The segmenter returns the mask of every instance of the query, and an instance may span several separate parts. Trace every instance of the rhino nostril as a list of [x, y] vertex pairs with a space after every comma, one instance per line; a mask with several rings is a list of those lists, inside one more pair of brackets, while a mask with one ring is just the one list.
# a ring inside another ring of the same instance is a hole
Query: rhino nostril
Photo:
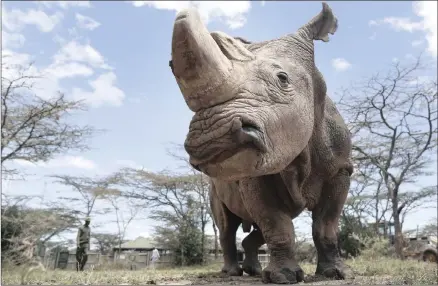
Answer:
[[264, 145], [262, 132], [261, 132], [260, 128], [256, 125], [248, 122], [242, 122], [241, 128], [239, 132], [236, 133], [238, 142], [245, 144], [249, 143], [251, 144], [261, 151], [264, 152], [266, 151], [266, 146]]
[[244, 132], [249, 133], [253, 133], [260, 132], [258, 128], [255, 126], [251, 124], [246, 123], [242, 123], [242, 127], [241, 127]]

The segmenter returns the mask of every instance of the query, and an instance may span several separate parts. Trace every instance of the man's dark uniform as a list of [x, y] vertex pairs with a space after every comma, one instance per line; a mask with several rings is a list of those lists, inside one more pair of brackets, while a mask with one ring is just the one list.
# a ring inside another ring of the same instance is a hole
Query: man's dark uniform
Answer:
[[77, 271], [83, 271], [88, 258], [88, 253], [90, 246], [90, 228], [89, 226], [90, 222], [90, 218], [86, 217], [85, 224], [79, 228], [77, 236], [76, 262], [77, 260], [76, 267]]

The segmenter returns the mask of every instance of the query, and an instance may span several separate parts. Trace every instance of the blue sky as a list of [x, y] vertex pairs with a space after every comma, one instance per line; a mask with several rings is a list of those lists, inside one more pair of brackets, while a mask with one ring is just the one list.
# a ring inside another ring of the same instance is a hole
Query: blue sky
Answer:
[[[165, 154], [170, 142], [183, 143], [192, 114], [186, 106], [169, 67], [173, 21], [178, 10], [188, 5], [197, 5], [210, 31], [218, 30], [253, 41], [269, 40], [293, 32], [321, 11], [321, 2], [248, 2], [149, 1], [102, 2], [72, 1], [19, 1], [2, 3], [2, 53], [11, 55], [11, 61], [19, 63], [35, 62], [34, 72], [45, 72], [49, 77], [39, 83], [38, 95], [49, 96], [60, 90], [71, 98], [85, 99], [89, 106], [89, 112], [72, 115], [71, 120], [79, 124], [89, 124], [109, 131], [92, 139], [90, 143], [92, 148], [89, 152], [65, 154], [45, 164], [30, 165], [20, 161], [15, 164], [30, 174], [25, 182], [3, 182], [3, 191], [16, 194], [43, 194], [50, 200], [69, 190], [52, 183], [45, 175], [56, 173], [76, 175], [105, 175], [123, 166], [142, 167], [154, 171], [175, 167], [175, 162]], [[385, 68], [394, 60], [408, 60], [424, 51], [428, 59], [437, 60], [437, 6], [435, 1], [418, 3], [405, 1], [393, 2], [369, 2], [328, 2], [339, 21], [339, 29], [329, 43], [316, 43], [316, 63], [326, 79], [329, 95], [336, 100], [335, 92], [348, 84]], [[137, 219], [129, 228], [128, 237], [151, 234], [151, 222]], [[437, 214], [435, 209], [422, 212], [407, 221], [406, 228], [414, 228], [418, 222], [425, 223]], [[311, 230], [306, 223], [298, 223], [299, 231]], [[106, 226], [102, 231], [110, 231], [112, 227]], [[429, 179], [431, 184], [436, 184], [436, 179]]]

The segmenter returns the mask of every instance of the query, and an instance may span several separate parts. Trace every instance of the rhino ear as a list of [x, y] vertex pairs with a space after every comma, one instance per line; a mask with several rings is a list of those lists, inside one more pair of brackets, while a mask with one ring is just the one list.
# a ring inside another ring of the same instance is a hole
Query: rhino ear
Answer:
[[244, 42], [239, 38], [235, 38], [228, 35], [222, 32], [211, 32], [210, 34], [221, 50], [224, 55], [230, 60], [239, 61], [249, 61], [255, 59], [254, 54], [248, 50], [245, 46]]
[[338, 21], [336, 17], [327, 3], [323, 2], [322, 3], [323, 8], [322, 11], [305, 25], [298, 30], [298, 34], [305, 37], [309, 40], [321, 40], [325, 42], [329, 41], [328, 33], [333, 35], [336, 31], [338, 27]]

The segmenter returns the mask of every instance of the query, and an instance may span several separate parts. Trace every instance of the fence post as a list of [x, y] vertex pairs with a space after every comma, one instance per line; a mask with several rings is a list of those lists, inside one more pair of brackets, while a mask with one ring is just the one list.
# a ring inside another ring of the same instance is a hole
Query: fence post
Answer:
[[56, 269], [58, 265], [58, 261], [60, 252], [58, 249], [56, 252], [55, 258], [54, 269]]

